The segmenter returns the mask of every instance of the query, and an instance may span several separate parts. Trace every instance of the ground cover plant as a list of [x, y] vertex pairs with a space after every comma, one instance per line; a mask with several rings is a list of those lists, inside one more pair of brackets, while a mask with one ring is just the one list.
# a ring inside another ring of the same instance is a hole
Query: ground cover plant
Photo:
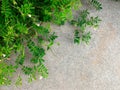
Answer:
[[[81, 40], [87, 43], [91, 37], [91, 33], [89, 32], [85, 34], [85, 30], [86, 26], [94, 26], [94, 27], [98, 26], [98, 24], [100, 20], [98, 17], [92, 17], [88, 18], [89, 12], [86, 10], [82, 11], [77, 21], [73, 18], [72, 10], [76, 10], [80, 8], [81, 6], [81, 1], [79, 0], [20, 0], [0, 0], [0, 85], [10, 85], [11, 83], [11, 79], [10, 79], [20, 67], [23, 72], [23, 73], [29, 76], [28, 81], [31, 82], [31, 81], [36, 79], [38, 74], [44, 78], [48, 78], [48, 70], [44, 64], [44, 58], [46, 51], [50, 49], [50, 47], [54, 44], [54, 40], [58, 37], [55, 33], [50, 30], [50, 24], [48, 23], [53, 23], [57, 25], [63, 25], [66, 21], [70, 21], [71, 24], [74, 25], [80, 29], [75, 30], [75, 35], [74, 42], [79, 44], [80, 40]], [[89, 0], [89, 3], [93, 6], [98, 10], [102, 9], [100, 2], [96, 0]], [[27, 56], [26, 55], [26, 50], [28, 50], [32, 56], [30, 60], [29, 61], [33, 64], [32, 66], [28, 66], [24, 64], [25, 61]], [[10, 57], [13, 53], [16, 53], [17, 57], [15, 62], [14, 64], [6, 63], [12, 61]], [[17, 85], [21, 85], [22, 83], [22, 78], [19, 76], [16, 80], [15, 84]], [[83, 34], [81, 35], [83, 36], [79, 36], [79, 33]]]

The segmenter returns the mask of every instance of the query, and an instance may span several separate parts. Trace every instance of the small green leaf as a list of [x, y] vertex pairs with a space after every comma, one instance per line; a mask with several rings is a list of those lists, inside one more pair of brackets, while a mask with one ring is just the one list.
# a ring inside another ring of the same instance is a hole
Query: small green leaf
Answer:
[[23, 85], [22, 84], [22, 78], [19, 76], [16, 81], [15, 84], [17, 86]]

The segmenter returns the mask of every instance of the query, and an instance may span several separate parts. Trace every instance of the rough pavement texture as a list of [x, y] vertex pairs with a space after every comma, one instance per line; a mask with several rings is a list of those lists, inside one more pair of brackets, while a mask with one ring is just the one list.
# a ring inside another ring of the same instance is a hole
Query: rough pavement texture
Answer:
[[91, 11], [91, 15], [99, 15], [102, 20], [102, 21], [98, 30], [92, 31], [93, 34], [92, 39], [89, 45], [83, 45], [85, 44], [77, 45], [73, 44], [73, 34], [74, 28], [68, 24], [64, 25], [65, 26], [58, 27], [53, 25], [52, 27], [57, 33], [59, 37], [59, 38], [55, 41], [60, 43], [60, 45], [55, 44], [50, 51], [47, 52], [47, 56], [45, 57], [46, 61], [47, 62], [45, 62], [49, 70], [49, 78], [35, 81], [33, 83], [29, 84], [27, 83], [26, 78], [27, 77], [23, 76], [25, 79], [22, 87], [8, 86], [0, 87], [0, 90], [120, 90], [120, 1], [116, 2], [113, 0], [99, 0], [102, 2], [103, 6], [103, 10], [99, 12], [97, 12], [94, 10], [89, 10]]

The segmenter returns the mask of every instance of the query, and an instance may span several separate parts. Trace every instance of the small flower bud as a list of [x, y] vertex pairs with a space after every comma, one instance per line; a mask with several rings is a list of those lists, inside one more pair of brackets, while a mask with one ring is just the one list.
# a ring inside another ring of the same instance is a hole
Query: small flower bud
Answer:
[[31, 14], [28, 14], [28, 17], [31, 17]]
[[7, 55], [3, 54], [2, 53], [3, 57], [7, 57], [5, 56]]
[[41, 76], [39, 77], [40, 81], [43, 77]]
[[40, 24], [38, 23], [35, 24], [38, 26], [40, 26]]

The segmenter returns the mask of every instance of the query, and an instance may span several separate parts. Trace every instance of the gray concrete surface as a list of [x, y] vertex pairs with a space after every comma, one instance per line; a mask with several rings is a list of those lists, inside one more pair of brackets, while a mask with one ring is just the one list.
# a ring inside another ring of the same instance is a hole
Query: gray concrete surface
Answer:
[[103, 6], [103, 10], [99, 12], [94, 11], [96, 10], [91, 9], [91, 15], [99, 15], [102, 20], [100, 27], [96, 30], [91, 29], [93, 34], [92, 39], [89, 45], [83, 45], [85, 44], [77, 45], [73, 44], [73, 33], [74, 27], [70, 26], [69, 24], [59, 27], [53, 25], [51, 29], [55, 30], [59, 37], [59, 38], [55, 41], [60, 43], [59, 47], [56, 43], [52, 48], [52, 50], [48, 51], [46, 57], [45, 56], [46, 61], [45, 63], [49, 70], [49, 78], [35, 81], [33, 83], [29, 84], [27, 83], [26, 78], [24, 75], [23, 86], [21, 87], [17, 87], [13, 85], [11, 86], [6, 86], [0, 87], [0, 90], [120, 90], [120, 2], [116, 2], [111, 0], [99, 0], [102, 2]]

